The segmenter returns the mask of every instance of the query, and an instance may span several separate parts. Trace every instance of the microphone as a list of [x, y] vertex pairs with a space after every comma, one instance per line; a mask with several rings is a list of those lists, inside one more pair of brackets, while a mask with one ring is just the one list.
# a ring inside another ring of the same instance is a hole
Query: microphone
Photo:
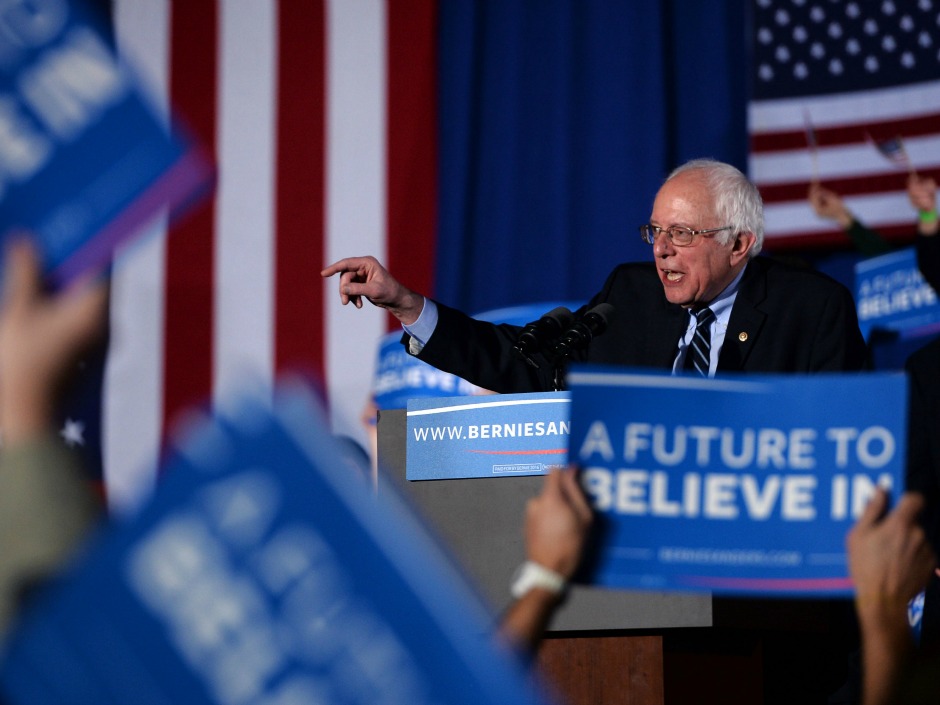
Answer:
[[601, 303], [583, 314], [561, 337], [555, 344], [552, 352], [556, 363], [568, 357], [573, 351], [587, 346], [593, 338], [598, 336], [605, 332], [615, 312], [614, 307], [607, 303]]
[[516, 354], [533, 367], [538, 368], [538, 364], [530, 356], [546, 348], [562, 334], [574, 321], [574, 317], [571, 311], [565, 307], [557, 307], [537, 320], [526, 324], [522, 332], [513, 347]]

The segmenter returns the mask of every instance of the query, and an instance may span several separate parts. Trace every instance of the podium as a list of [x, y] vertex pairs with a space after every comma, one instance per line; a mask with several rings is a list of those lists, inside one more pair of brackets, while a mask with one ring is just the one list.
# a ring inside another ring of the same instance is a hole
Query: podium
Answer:
[[[806, 694], [832, 691], [842, 683], [833, 680], [832, 671], [843, 668], [847, 647], [841, 640], [851, 603], [816, 600], [724, 600], [707, 594], [671, 594], [623, 591], [574, 585], [552, 620], [536, 658], [543, 672], [570, 705], [595, 703], [645, 705], [711, 702], [736, 703], [817, 702]], [[526, 501], [540, 492], [542, 476], [406, 481], [407, 418], [405, 409], [378, 412], [378, 469], [401, 488], [464, 568], [465, 573], [497, 615], [511, 602], [509, 587], [515, 570], [524, 559], [523, 523]]]

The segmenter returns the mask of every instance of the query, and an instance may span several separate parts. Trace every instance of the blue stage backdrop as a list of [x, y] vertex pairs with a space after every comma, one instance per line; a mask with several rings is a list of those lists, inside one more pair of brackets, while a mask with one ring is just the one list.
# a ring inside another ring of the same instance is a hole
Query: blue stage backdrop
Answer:
[[657, 2], [545, 0], [540, 2], [513, 1], [439, 4], [440, 205], [436, 294], [442, 301], [468, 311], [542, 300], [587, 298], [598, 290], [615, 262], [650, 258], [649, 248], [639, 238], [637, 226], [646, 221], [658, 185], [673, 166], [692, 157], [711, 156], [746, 168], [746, 23], [749, 5], [743, 0], [664, 0]]

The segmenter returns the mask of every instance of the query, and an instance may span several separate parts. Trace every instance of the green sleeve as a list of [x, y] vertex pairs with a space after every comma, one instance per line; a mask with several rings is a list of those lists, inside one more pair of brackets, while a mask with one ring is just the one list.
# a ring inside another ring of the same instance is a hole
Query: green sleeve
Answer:
[[893, 249], [891, 245], [882, 235], [875, 231], [868, 228], [854, 218], [846, 233], [859, 253], [865, 256], [873, 256], [887, 253]]
[[24, 593], [51, 575], [67, 561], [102, 514], [100, 502], [77, 460], [54, 434], [48, 435], [0, 450], [0, 635], [5, 632], [16, 613]]

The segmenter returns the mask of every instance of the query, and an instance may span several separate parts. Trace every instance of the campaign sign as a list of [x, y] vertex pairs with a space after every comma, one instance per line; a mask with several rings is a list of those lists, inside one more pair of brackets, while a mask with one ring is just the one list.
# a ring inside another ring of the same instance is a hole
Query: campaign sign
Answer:
[[940, 328], [940, 305], [937, 294], [923, 278], [918, 267], [915, 248], [908, 248], [892, 253], [860, 261], [855, 267], [857, 310], [860, 330], [867, 340], [872, 330], [876, 328], [914, 335], [919, 335]]
[[11, 636], [0, 670], [2, 700], [13, 705], [39, 703], [272, 705], [318, 703], [341, 705], [545, 702], [526, 677], [521, 662], [495, 644], [492, 616], [391, 486], [374, 495], [365, 470], [343, 455], [305, 392], [281, 389], [272, 413], [250, 404], [228, 419], [196, 424], [170, 461], [151, 503], [132, 522], [108, 529], [71, 573], [40, 597]]
[[423, 397], [446, 397], [475, 395], [481, 392], [478, 387], [455, 375], [439, 370], [409, 354], [401, 342], [401, 330], [385, 335], [380, 341], [373, 387], [374, 401], [378, 409], [391, 409], [406, 408], [409, 399]]
[[905, 462], [907, 381], [903, 373], [755, 376], [710, 379], [649, 374], [587, 366], [573, 369], [567, 378], [572, 396], [571, 459], [582, 467], [582, 483], [597, 513], [601, 539], [591, 583], [621, 588], [766, 595], [845, 596], [852, 594], [843, 541], [879, 483], [901, 491]]
[[25, 232], [36, 240], [49, 279], [60, 284], [109, 261], [115, 244], [138, 232], [161, 207], [176, 208], [203, 191], [212, 173], [205, 159], [178, 136], [171, 136], [141, 97], [134, 75], [109, 46], [97, 18], [72, 0], [11, 0], [3, 5], [3, 30], [0, 34], [0, 241]]
[[566, 465], [570, 430], [569, 417], [571, 397], [566, 391], [537, 393], [496, 395], [471, 399], [464, 397], [444, 399], [412, 399], [407, 403], [406, 480], [421, 480], [538, 475]]

